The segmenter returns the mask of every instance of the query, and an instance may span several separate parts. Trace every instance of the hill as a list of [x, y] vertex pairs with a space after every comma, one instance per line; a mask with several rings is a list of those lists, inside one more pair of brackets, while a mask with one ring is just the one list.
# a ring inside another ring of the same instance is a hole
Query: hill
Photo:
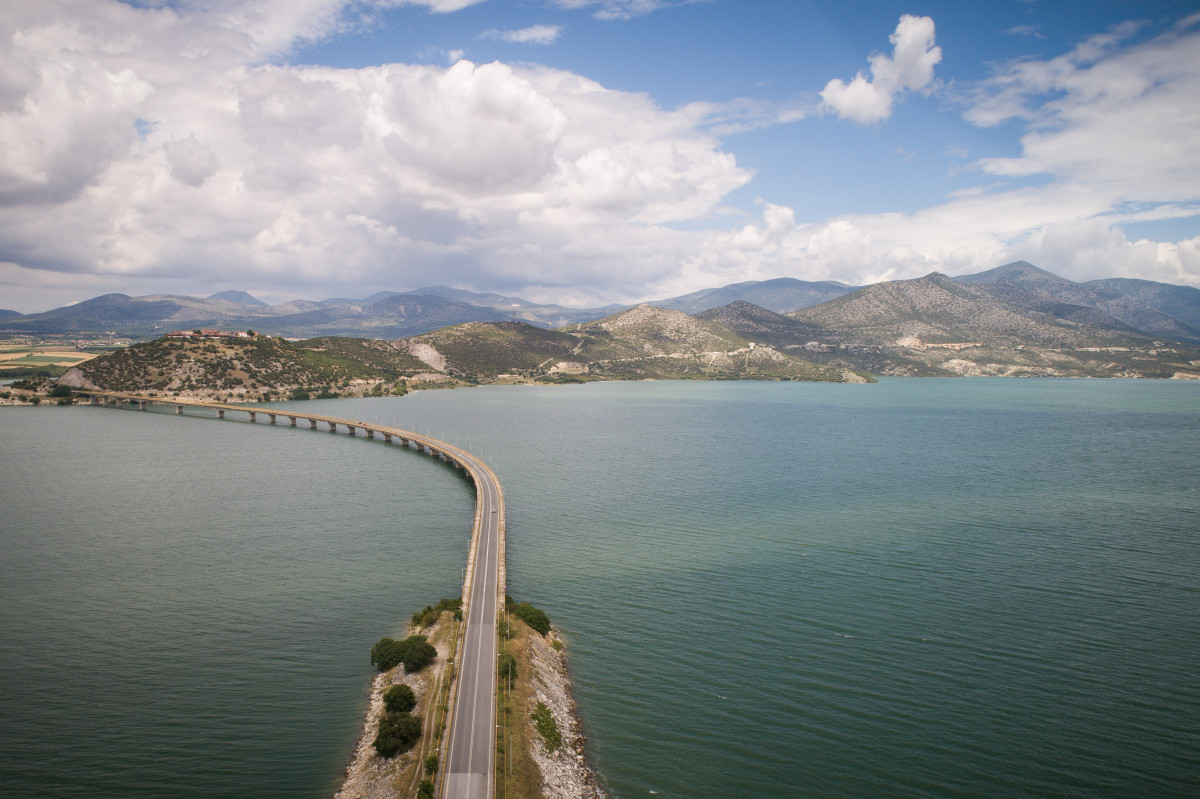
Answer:
[[429, 371], [425, 364], [383, 342], [357, 339], [319, 339], [292, 344], [276, 337], [260, 335], [241, 339], [209, 338], [182, 339], [166, 338], [140, 343], [93, 359], [69, 370], [58, 382], [67, 386], [204, 399], [218, 398], [229, 401], [252, 401], [299, 398], [311, 395], [358, 396], [405, 392], [407, 379]]
[[502, 379], [531, 379], [553, 382], [611, 379], [794, 379], [844, 382], [864, 379], [843, 369], [824, 366], [751, 342], [718, 322], [698, 319], [679, 312], [642, 305], [596, 321], [549, 332], [523, 323], [477, 323], [458, 326], [395, 342], [433, 368], [452, 376], [475, 381]]

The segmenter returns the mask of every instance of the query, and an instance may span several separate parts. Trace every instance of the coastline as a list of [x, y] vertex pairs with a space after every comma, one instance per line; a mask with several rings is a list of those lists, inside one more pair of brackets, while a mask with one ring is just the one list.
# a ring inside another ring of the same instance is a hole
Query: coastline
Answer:
[[[583, 732], [578, 707], [571, 687], [566, 650], [551, 645], [546, 638], [531, 632], [528, 638], [528, 650], [534, 674], [532, 705], [542, 701], [550, 710], [561, 734], [563, 744], [554, 752], [549, 752], [541, 738], [536, 733], [530, 736], [532, 743], [530, 753], [542, 777], [542, 795], [547, 799], [608, 799], [587, 757], [585, 747], [587, 739]], [[562, 639], [557, 628], [551, 627], [552, 639], [561, 643]]]
[[[420, 631], [409, 625], [405, 636], [418, 632], [428, 636], [438, 653], [437, 658], [425, 669], [409, 675], [402, 664], [373, 677], [361, 732], [350, 761], [345, 768], [341, 785], [333, 799], [394, 799], [405, 796], [415, 796], [418, 784], [424, 775], [422, 767], [429, 743], [438, 736], [433, 724], [437, 718], [434, 700], [444, 677], [451, 644], [446, 633], [449, 628], [445, 613], [440, 621]], [[405, 683], [412, 689], [417, 700], [416, 708], [422, 720], [422, 737], [418, 744], [408, 751], [390, 758], [381, 757], [373, 747], [384, 706], [383, 695], [391, 686]]]

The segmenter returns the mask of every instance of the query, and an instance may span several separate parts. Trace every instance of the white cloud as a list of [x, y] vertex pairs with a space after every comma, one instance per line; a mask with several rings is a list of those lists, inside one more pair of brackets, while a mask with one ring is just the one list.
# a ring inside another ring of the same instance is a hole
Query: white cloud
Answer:
[[1132, 201], [1172, 202], [1200, 198], [1200, 149], [1196, 145], [1196, 132], [1200, 127], [1200, 33], [1183, 34], [1169, 33], [1142, 44], [1118, 51], [1116, 43], [1131, 30], [1089, 41], [1062, 58], [1013, 64], [983, 86], [966, 118], [980, 125], [995, 124], [1014, 117], [1028, 120], [1029, 130], [1023, 137], [1020, 157], [984, 159], [978, 163], [987, 173], [1004, 176], [1049, 175], [1059, 180], [1085, 184], [1113, 204]]
[[490, 30], [481, 35], [485, 38], [496, 39], [512, 43], [550, 45], [558, 39], [562, 31], [562, 26], [554, 25], [537, 25], [517, 30]]
[[[0, 98], [15, 110], [0, 116], [0, 142], [7, 154], [0, 171], [0, 262], [65, 273], [99, 272], [124, 281], [202, 274], [217, 283], [292, 285], [302, 294], [345, 293], [352, 286], [402, 288], [446, 281], [449, 269], [462, 284], [490, 287], [525, 285], [571, 286], [595, 297], [618, 278], [635, 287], [677, 267], [657, 243], [689, 238], [660, 226], [710, 214], [726, 194], [751, 179], [687, 111], [665, 111], [644, 95], [613, 91], [580, 76], [554, 69], [460, 62], [448, 68], [398, 64], [352, 70], [258, 64], [258, 48], [202, 14], [92, 2], [73, 6], [70, 25], [53, 9], [9, 22], [4, 63], [18, 65], [0, 81]], [[231, 4], [221, 10], [229, 18], [251, 14]]]
[[895, 31], [888, 39], [893, 45], [892, 57], [877, 52], [870, 57], [870, 78], [860, 71], [848, 85], [840, 79], [831, 79], [821, 93], [823, 107], [833, 111], [841, 118], [848, 118], [861, 124], [871, 124], [890, 117], [895, 98], [903, 92], [925, 88], [933, 79], [934, 66], [941, 61], [941, 49], [933, 44], [936, 36], [932, 18], [903, 15]]
[[573, 10], [593, 7], [597, 7], [593, 14], [597, 19], [614, 20], [624, 20], [648, 14], [661, 9], [701, 1], [699, 0], [552, 0], [560, 7]]
[[185, 139], [174, 139], [163, 144], [163, 149], [167, 158], [168, 168], [171, 176], [190, 186], [199, 187], [217, 171], [219, 165], [216, 157], [210, 148], [192, 135]]
[[[1140, 220], [1194, 215], [1200, 201], [1200, 155], [1192, 141], [1200, 123], [1200, 35], [1184, 29], [1135, 46], [1123, 28], [1059, 58], [1008, 65], [977, 90], [967, 115], [978, 124], [1016, 118], [1028, 126], [1016, 158], [975, 160], [982, 183], [921, 211], [798, 221], [787, 205], [763, 200], [757, 220], [712, 222], [753, 175], [723, 149], [717, 136], [811, 115], [816, 104], [694, 103], [666, 111], [645, 95], [612, 90], [577, 74], [547, 68], [459, 62], [451, 66], [390, 64], [359, 70], [269, 65], [262, 55], [346, 25], [346, 2], [306, 0], [300, 12], [270, 16], [267, 0], [222, 0], [194, 12], [185, 7], [139, 8], [103, 0], [0, 6], [0, 285], [8, 308], [40, 291], [61, 303], [115, 290], [145, 294], [171, 285], [194, 294], [241, 286], [268, 296], [342, 296], [442, 282], [586, 304], [660, 297], [725, 283], [784, 275], [859, 283], [942, 271], [957, 275], [1022, 257], [1074, 279], [1126, 274], [1200, 286], [1200, 238], [1174, 242], [1130, 241], [1121, 225]], [[833, 110], [861, 121], [883, 118], [899, 95], [929, 86], [938, 57], [931, 20], [905, 16], [892, 38], [894, 54], [873, 56], [860, 103]], [[455, 3], [423, 3], [431, 11], [450, 11]]]

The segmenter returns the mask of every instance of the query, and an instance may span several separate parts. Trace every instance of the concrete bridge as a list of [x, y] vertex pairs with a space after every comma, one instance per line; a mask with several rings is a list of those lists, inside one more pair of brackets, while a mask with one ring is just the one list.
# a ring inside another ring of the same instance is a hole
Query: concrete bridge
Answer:
[[306, 425], [311, 429], [381, 440], [430, 455], [468, 473], [475, 485], [477, 501], [463, 589], [464, 624], [460, 626], [446, 737], [440, 757], [438, 786], [441, 799], [491, 799], [495, 793], [495, 733], [497, 674], [497, 621], [505, 590], [505, 512], [503, 494], [498, 478], [482, 460], [457, 446], [418, 433], [371, 423], [296, 411], [114, 392], [78, 390], [91, 404], [147, 410], [151, 405], [171, 406], [178, 415], [186, 410], [215, 412], [218, 419], [245, 414], [250, 423], [280, 424], [285, 419], [290, 427]]

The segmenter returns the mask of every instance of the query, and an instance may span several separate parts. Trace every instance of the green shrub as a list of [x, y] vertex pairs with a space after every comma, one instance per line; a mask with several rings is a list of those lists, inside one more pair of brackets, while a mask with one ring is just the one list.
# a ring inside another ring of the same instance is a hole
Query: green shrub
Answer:
[[62, 398], [71, 397], [73, 392], [67, 385], [57, 385], [49, 392], [49, 396], [53, 398]]
[[373, 743], [376, 750], [381, 756], [391, 757], [398, 753], [409, 750], [420, 737], [421, 733], [421, 718], [407, 713], [393, 713], [389, 712], [383, 714], [380, 720], [379, 731]]
[[531, 717], [539, 734], [542, 738], [548, 752], [555, 752], [561, 745], [561, 735], [554, 717], [544, 702], [539, 701], [535, 710], [531, 713]]
[[434, 787], [432, 782], [428, 780], [423, 780], [419, 785], [417, 795], [418, 799], [434, 799]]
[[411, 621], [413, 626], [418, 628], [427, 627], [435, 623], [440, 617], [441, 613], [448, 610], [453, 612], [456, 620], [461, 620], [461, 614], [462, 598], [453, 599], [443, 598], [434, 606], [427, 605], [424, 609], [413, 614]]
[[310, 396], [308, 392], [301, 388], [295, 388], [290, 395], [290, 399], [294, 401], [309, 400]]
[[387, 711], [391, 712], [410, 713], [416, 705], [416, 698], [411, 688], [404, 684], [398, 684], [390, 687], [383, 695], [384, 705]]
[[436, 773], [438, 765], [438, 755], [435, 753], [431, 753], [426, 759], [424, 763], [424, 768], [426, 773], [432, 774]]
[[522, 602], [513, 606], [511, 612], [516, 616], [523, 621], [532, 629], [543, 635], [548, 634], [551, 626], [547, 615], [539, 609], [526, 602]]

